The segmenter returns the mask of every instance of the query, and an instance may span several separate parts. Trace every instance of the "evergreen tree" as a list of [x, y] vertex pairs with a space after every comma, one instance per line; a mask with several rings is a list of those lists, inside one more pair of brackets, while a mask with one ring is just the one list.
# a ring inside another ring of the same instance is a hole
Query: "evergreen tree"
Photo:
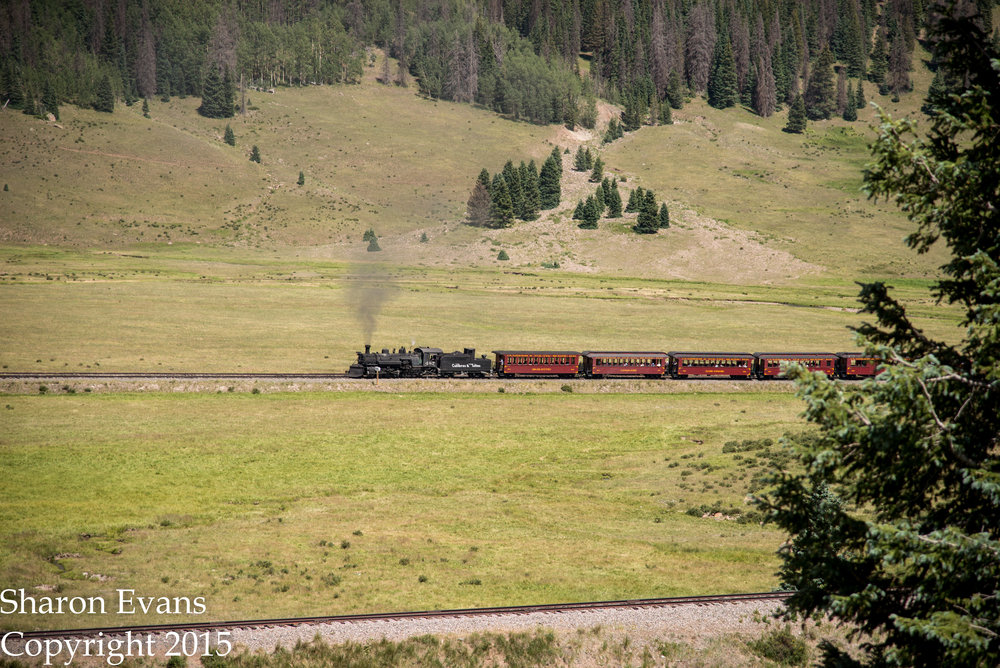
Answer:
[[43, 90], [42, 100], [43, 110], [44, 113], [51, 113], [58, 122], [59, 119], [59, 111], [58, 104], [54, 89], [50, 80], [46, 79]]
[[665, 125], [673, 125], [671, 104], [667, 101], [660, 104], [660, 124]]
[[484, 187], [489, 194], [491, 185], [491, 178], [488, 171], [484, 167], [479, 174], [477, 179]]
[[676, 69], [671, 71], [666, 91], [666, 97], [670, 106], [674, 109], [681, 109], [683, 105], [684, 99], [683, 91], [680, 76]]
[[503, 176], [498, 174], [493, 181], [491, 192], [490, 227], [497, 228], [503, 228], [510, 227], [514, 221], [514, 206], [507, 183]]
[[[559, 146], [554, 146], [550, 155], [552, 159], [556, 172], [557, 180], [561, 180], [563, 172], [562, 158], [562, 154], [559, 150]], [[565, 152], [568, 153], [568, 147]]]
[[114, 112], [115, 98], [111, 82], [109, 75], [105, 74], [101, 79], [96, 90], [96, 98], [93, 104], [94, 109], [98, 111], [110, 113]]
[[232, 115], [231, 113], [226, 115], [224, 111], [225, 96], [222, 79], [219, 74], [218, 70], [214, 66], [210, 66], [203, 82], [202, 103], [197, 110], [200, 115], [210, 118], [224, 118]]
[[600, 212], [599, 207], [593, 195], [585, 201], [581, 215], [582, 221], [578, 227], [585, 229], [596, 229], [598, 221], [600, 217]]
[[857, 106], [852, 84], [849, 83], [847, 90], [847, 99], [842, 118], [846, 121], [852, 122], [857, 120]]
[[944, 73], [943, 69], [939, 67], [933, 78], [929, 88], [927, 97], [921, 107], [921, 111], [928, 116], [933, 116], [937, 114], [936, 110], [942, 106], [943, 98], [948, 92], [944, 77]]
[[150, 110], [147, 98], [143, 98], [142, 113], [145, 118], [150, 118]]
[[637, 187], [631, 191], [624, 211], [627, 213], [632, 213], [637, 212], [641, 209], [644, 198], [644, 192], [641, 187]]
[[583, 200], [579, 200], [574, 210], [572, 217], [573, 220], [583, 220], [584, 214], [584, 209], [585, 205]]
[[298, 176], [297, 185], [301, 186], [305, 185], [305, 179], [304, 172], [300, 171]]
[[[785, 603], [798, 619], [828, 616], [865, 634], [864, 655], [858, 658], [830, 645], [825, 652], [825, 666], [994, 666], [1000, 663], [1000, 605], [996, 605], [1000, 568], [1000, 463], [997, 446], [1000, 429], [1000, 209], [992, 205], [1000, 178], [1000, 142], [996, 142], [1000, 74], [994, 66], [999, 55], [977, 22], [955, 13], [931, 24], [928, 37], [935, 58], [962, 86], [962, 95], [944, 96], [925, 136], [916, 136], [916, 125], [882, 116], [880, 133], [872, 145], [874, 159], [865, 171], [865, 189], [871, 197], [896, 202], [915, 224], [906, 244], [922, 254], [940, 241], [947, 245], [949, 259], [933, 291], [939, 301], [962, 306], [961, 330], [939, 341], [921, 330], [883, 282], [861, 285], [862, 312], [874, 315], [876, 322], [858, 328], [870, 354], [886, 363], [879, 378], [849, 387], [797, 369], [791, 372], [806, 403], [805, 418], [819, 426], [813, 438], [793, 440], [790, 451], [798, 462], [772, 475], [772, 489], [761, 502], [769, 518], [792, 537], [780, 553], [782, 581], [793, 593]], [[843, 504], [815, 504], [824, 489], [829, 489]]]
[[656, 205], [654, 192], [646, 190], [640, 207], [639, 214], [636, 223], [632, 229], [641, 234], [654, 234], [659, 228], [659, 224], [658, 211]]
[[670, 222], [669, 211], [666, 203], [662, 203], [659, 210], [658, 217], [659, 229], [665, 229], [670, 227]]
[[863, 80], [859, 78], [857, 87], [855, 92], [856, 104], [856, 109], [864, 109], [867, 105], [867, 101], [864, 94], [863, 87]]
[[603, 186], [598, 186], [594, 194], [594, 199], [597, 206], [598, 214], [599, 217], [604, 215], [604, 212], [606, 208], [605, 193]]
[[491, 217], [492, 199], [489, 192], [480, 179], [477, 179], [475, 183], [471, 194], [467, 203], [467, 218], [468, 224], [477, 227], [490, 227]]
[[885, 94], [882, 90], [886, 83], [886, 77], [888, 70], [888, 64], [889, 52], [887, 38], [884, 28], [881, 28], [876, 36], [875, 43], [869, 61], [869, 66], [868, 79], [879, 87], [880, 93]]
[[608, 212], [607, 214], [608, 218], [620, 218], [623, 212], [622, 209], [623, 206], [621, 196], [618, 189], [616, 180], [612, 180], [610, 190], [606, 198]]
[[587, 156], [583, 146], [579, 146], [575, 155], [573, 169], [575, 171], [587, 171], [588, 168], [587, 163]]
[[524, 173], [522, 173], [522, 179], [524, 195], [524, 202], [525, 220], [534, 220], [538, 218], [541, 207], [540, 177], [533, 158], [527, 166]]
[[539, 195], [540, 209], [546, 210], [558, 207], [561, 197], [561, 186], [560, 182], [561, 174], [561, 157], [555, 150], [546, 160], [542, 167], [539, 177]]
[[502, 172], [503, 180], [505, 181], [510, 199], [512, 204], [514, 217], [522, 218], [524, 207], [524, 196], [519, 171], [513, 166], [512, 161], [507, 161], [504, 166]]
[[250, 157], [250, 161], [256, 162], [257, 163], [261, 163], [261, 158], [259, 150], [257, 145], [253, 145], [251, 151]]
[[788, 115], [788, 119], [783, 131], [790, 133], [802, 134], [805, 131], [807, 122], [807, 115], [804, 100], [802, 95], [798, 95], [789, 109]]
[[804, 98], [807, 117], [811, 120], [825, 120], [831, 118], [836, 107], [836, 100], [832, 67], [834, 62], [832, 52], [826, 47], [821, 53], [810, 75]]
[[231, 126], [227, 123], [224, 133], [224, 142], [231, 146], [235, 146], [235, 136]]
[[589, 180], [592, 182], [601, 182], [603, 179], [603, 171], [604, 165], [603, 161], [599, 155], [594, 162], [593, 169], [590, 176]]
[[736, 105], [739, 101], [739, 94], [736, 71], [729, 39], [724, 34], [716, 42], [708, 84], [708, 103], [715, 108], [724, 109]]
[[367, 252], [379, 252], [382, 250], [376, 238], [372, 236], [368, 244], [367, 248]]

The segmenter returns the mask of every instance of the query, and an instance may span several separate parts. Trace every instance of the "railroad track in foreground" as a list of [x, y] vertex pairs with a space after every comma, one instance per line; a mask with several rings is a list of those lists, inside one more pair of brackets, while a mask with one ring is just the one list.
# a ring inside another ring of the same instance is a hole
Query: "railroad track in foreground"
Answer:
[[227, 629], [260, 629], [325, 624], [340, 624], [418, 619], [494, 616], [517, 616], [538, 613], [561, 613], [596, 610], [655, 608], [743, 603], [757, 601], [781, 601], [790, 596], [791, 592], [757, 593], [678, 597], [514, 606], [440, 610], [410, 611], [401, 612], [229, 621], [199, 622], [54, 630], [26, 631], [18, 633], [23, 639], [110, 636], [128, 634], [155, 634], [190, 631], [215, 631]]

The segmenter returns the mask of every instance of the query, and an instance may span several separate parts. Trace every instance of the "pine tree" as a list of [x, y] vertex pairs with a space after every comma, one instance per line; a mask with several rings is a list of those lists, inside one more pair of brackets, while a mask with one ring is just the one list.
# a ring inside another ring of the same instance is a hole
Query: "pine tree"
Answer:
[[[554, 146], [550, 155], [556, 171], [557, 180], [561, 180], [563, 172], [562, 158], [562, 154], [559, 150], [559, 146]], [[568, 147], [565, 152], [568, 153]]]
[[597, 222], [600, 217], [600, 211], [597, 203], [593, 195], [588, 198], [584, 204], [581, 216], [582, 220], [578, 227], [585, 229], [597, 229]]
[[663, 125], [673, 125], [671, 104], [667, 101], [663, 101], [660, 105], [660, 123]]
[[674, 109], [682, 109], [684, 98], [680, 75], [679, 75], [676, 69], [671, 71], [666, 90], [666, 97], [670, 106]]
[[637, 187], [631, 191], [624, 212], [629, 213], [638, 212], [641, 208], [644, 195], [643, 189], [641, 187]]
[[857, 108], [855, 96], [852, 85], [849, 83], [847, 88], [846, 103], [842, 118], [846, 121], [852, 122], [857, 120]]
[[541, 207], [540, 177], [534, 160], [531, 159], [522, 177], [525, 202], [525, 220], [534, 220], [538, 218]]
[[51, 113], [58, 122], [59, 118], [59, 109], [55, 92], [50, 80], [46, 79], [43, 90], [42, 100], [41, 100], [45, 113]]
[[467, 216], [468, 224], [477, 227], [485, 227], [490, 226], [492, 201], [490, 194], [486, 187], [479, 178], [475, 183], [471, 194], [467, 203]]
[[584, 216], [584, 201], [579, 199], [577, 204], [572, 215], [572, 220], [582, 220]]
[[654, 234], [659, 228], [658, 210], [656, 206], [655, 194], [651, 190], [647, 190], [644, 194], [640, 205], [639, 214], [633, 230], [641, 234]]
[[210, 118], [223, 118], [231, 116], [233, 113], [225, 114], [225, 94], [222, 80], [216, 67], [210, 65], [203, 84], [202, 103], [197, 110], [200, 115]]
[[811, 120], [825, 120], [831, 118], [836, 107], [836, 100], [833, 76], [833, 53], [826, 47], [821, 53], [814, 68], [811, 73], [804, 97], [807, 117]]
[[588, 168], [587, 163], [587, 157], [583, 146], [579, 146], [575, 155], [573, 169], [575, 171], [587, 171]]
[[603, 171], [604, 165], [603, 161], [599, 155], [594, 162], [593, 169], [590, 176], [589, 180], [592, 182], [601, 182], [603, 179]]
[[607, 216], [609, 218], [620, 218], [623, 212], [622, 209], [623, 206], [621, 196], [618, 189], [616, 180], [612, 180], [610, 190], [606, 199], [608, 211]]
[[115, 98], [111, 82], [109, 75], [105, 74], [101, 79], [96, 90], [96, 98], [93, 104], [95, 110], [108, 113], [113, 113], [115, 104]]
[[235, 136], [231, 126], [227, 123], [224, 133], [224, 142], [231, 146], [235, 146]]
[[788, 119], [783, 131], [790, 133], [802, 134], [805, 131], [807, 122], [807, 115], [804, 100], [802, 95], [798, 95], [789, 109], [788, 115]]
[[659, 228], [661, 229], [665, 229], [670, 227], [670, 222], [669, 211], [666, 203], [662, 203], [659, 210], [658, 218]]
[[488, 171], [484, 167], [480, 172], [476, 180], [481, 183], [484, 187], [488, 193], [491, 192], [492, 181]]
[[300, 171], [298, 176], [297, 185], [301, 186], [305, 185], [305, 179], [304, 172]]
[[378, 252], [382, 250], [376, 238], [373, 236], [370, 240], [367, 247], [367, 252]]
[[937, 114], [937, 109], [940, 108], [943, 96], [947, 94], [947, 87], [944, 77], [943, 69], [939, 68], [932, 80], [928, 92], [927, 96], [921, 108], [922, 112], [929, 116], [933, 116]]
[[521, 217], [523, 214], [524, 198], [523, 191], [521, 184], [519, 171], [513, 166], [512, 161], [507, 161], [504, 166], [502, 172], [503, 180], [505, 181], [513, 209], [513, 213], [515, 217]]
[[708, 84], [708, 103], [715, 108], [724, 109], [735, 105], [740, 101], [735, 66], [728, 36], [722, 35], [716, 42]]
[[594, 194], [594, 199], [596, 203], [599, 216], [603, 216], [606, 208], [605, 191], [603, 186], [598, 186]]
[[493, 181], [491, 192], [490, 227], [497, 228], [503, 228], [510, 227], [514, 221], [514, 207], [508, 186], [502, 175], [497, 175]]
[[856, 108], [860, 110], [860, 109], [864, 109], [867, 105], [867, 101], [864, 94], [863, 87], [863, 80], [859, 78], [858, 83], [855, 94], [856, 102]]
[[545, 210], [554, 208], [558, 206], [561, 198], [561, 186], [560, 182], [561, 174], [561, 157], [555, 150], [549, 155], [542, 167], [539, 177], [539, 195], [540, 209]]
[[261, 158], [259, 150], [257, 145], [253, 145], [251, 151], [250, 157], [250, 161], [254, 162], [259, 163], [261, 162]]

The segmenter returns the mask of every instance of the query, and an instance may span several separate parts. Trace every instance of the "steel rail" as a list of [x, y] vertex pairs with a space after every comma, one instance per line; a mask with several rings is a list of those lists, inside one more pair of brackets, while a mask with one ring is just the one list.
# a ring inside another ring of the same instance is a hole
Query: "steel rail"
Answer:
[[697, 596], [569, 603], [440, 610], [407, 611], [383, 613], [228, 621], [198, 622], [129, 626], [27, 631], [21, 632], [22, 638], [48, 638], [103, 635], [108, 636], [121, 635], [129, 632], [155, 634], [173, 631], [186, 631], [243, 628], [260, 628], [373, 621], [390, 621], [421, 618], [470, 617], [497, 615], [523, 615], [540, 612], [559, 613], [583, 610], [593, 610], [623, 608], [645, 608], [735, 603], [764, 600], [783, 600], [790, 596], [790, 591], [761, 593]]

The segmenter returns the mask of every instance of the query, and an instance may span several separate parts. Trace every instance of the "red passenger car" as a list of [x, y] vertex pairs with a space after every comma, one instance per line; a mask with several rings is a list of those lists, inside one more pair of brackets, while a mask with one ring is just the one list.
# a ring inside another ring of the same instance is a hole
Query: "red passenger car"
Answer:
[[837, 375], [842, 378], [847, 379], [854, 379], [872, 377], [878, 374], [878, 366], [881, 360], [859, 352], [836, 352], [837, 359]]
[[581, 354], [583, 358], [582, 371], [587, 378], [614, 377], [633, 377], [662, 378], [666, 371], [668, 358], [667, 354], [662, 352], [585, 351]]
[[781, 364], [793, 362], [806, 366], [807, 370], [813, 372], [820, 371], [832, 377], [836, 372], [837, 355], [830, 353], [754, 353], [755, 363], [755, 376], [759, 379], [764, 379], [782, 377]]
[[669, 352], [669, 372], [672, 378], [685, 378], [691, 376], [723, 377], [736, 378], [750, 378], [752, 373], [754, 357], [751, 353], [720, 352]]
[[493, 351], [496, 357], [494, 369], [498, 377], [505, 378], [526, 376], [545, 377], [556, 377], [569, 378], [574, 377], [579, 373], [580, 359], [581, 353], [573, 351]]

